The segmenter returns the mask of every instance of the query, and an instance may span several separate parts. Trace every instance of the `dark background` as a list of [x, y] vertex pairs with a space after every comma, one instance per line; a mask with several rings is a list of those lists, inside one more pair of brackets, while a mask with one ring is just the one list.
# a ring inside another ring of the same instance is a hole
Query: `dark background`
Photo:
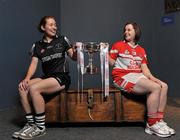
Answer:
[[[180, 86], [178, 81], [180, 78], [179, 70], [180, 71], [179, 59], [180, 47], [180, 40], [178, 39], [180, 35], [180, 12], [165, 14], [164, 5], [164, 0], [153, 1], [153, 0], [94, 0], [16, 0], [0, 0], [0, 47], [1, 51], [0, 60], [0, 72], [1, 76], [0, 83], [0, 109], [8, 108], [19, 104], [19, 100], [17, 88], [18, 83], [23, 79], [27, 70], [30, 60], [28, 53], [33, 43], [41, 38], [41, 35], [36, 28], [41, 17], [47, 15], [52, 15], [56, 17], [60, 33], [67, 36], [72, 42], [79, 41], [85, 41], [108, 42], [111, 46], [114, 42], [122, 39], [122, 31], [124, 24], [128, 21], [134, 21], [141, 25], [142, 31], [142, 37], [140, 43], [146, 50], [148, 55], [149, 65], [152, 73], [159, 78], [169, 84], [169, 96], [179, 97]], [[90, 76], [85, 76], [84, 81], [85, 79], [84, 88], [94, 87], [100, 88], [101, 86], [100, 74]], [[70, 61], [70, 69], [72, 80], [71, 89], [77, 88], [77, 73], [76, 62]], [[162, 25], [161, 18], [165, 16], [170, 16], [174, 18], [174, 23], [165, 25]], [[94, 54], [94, 64], [99, 65], [99, 58], [98, 54]]]

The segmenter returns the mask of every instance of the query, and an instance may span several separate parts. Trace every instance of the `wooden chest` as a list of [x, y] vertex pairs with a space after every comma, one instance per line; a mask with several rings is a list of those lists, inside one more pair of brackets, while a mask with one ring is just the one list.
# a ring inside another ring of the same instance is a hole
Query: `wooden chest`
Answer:
[[78, 94], [77, 90], [70, 90], [67, 92], [62, 91], [52, 96], [47, 96], [46, 99], [46, 122], [59, 122], [63, 123], [74, 122], [121, 122], [125, 121], [130, 122], [144, 122], [145, 118], [146, 109], [145, 104], [146, 104], [146, 100], [145, 96], [141, 96], [131, 95], [127, 93], [121, 93], [119, 90], [115, 89], [110, 89], [109, 95], [105, 100], [103, 97], [102, 91], [99, 89], [90, 89], [86, 90], [83, 90], [83, 92]]

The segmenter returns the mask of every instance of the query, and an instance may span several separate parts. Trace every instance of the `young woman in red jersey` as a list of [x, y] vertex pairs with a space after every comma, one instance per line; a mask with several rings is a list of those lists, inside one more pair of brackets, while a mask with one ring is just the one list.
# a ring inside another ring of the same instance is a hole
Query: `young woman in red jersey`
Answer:
[[110, 51], [110, 63], [113, 67], [112, 74], [114, 85], [121, 90], [130, 93], [139, 95], [142, 94], [147, 94], [147, 116], [148, 116], [146, 128], [145, 127], [145, 132], [149, 134], [155, 134], [161, 137], [168, 137], [175, 134], [175, 130], [169, 127], [166, 122], [163, 121], [164, 116], [164, 112], [167, 100], [168, 85], [164, 82], [160, 80], [153, 76], [148, 67], [147, 64], [146, 52], [138, 43], [141, 36], [141, 31], [139, 26], [135, 23], [126, 23], [124, 29], [124, 40], [114, 43]]

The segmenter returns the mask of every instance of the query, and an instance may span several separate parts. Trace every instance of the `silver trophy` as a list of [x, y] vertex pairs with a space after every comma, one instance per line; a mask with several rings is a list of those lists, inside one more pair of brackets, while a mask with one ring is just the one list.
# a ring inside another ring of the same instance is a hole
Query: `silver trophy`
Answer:
[[88, 64], [85, 68], [85, 73], [89, 74], [93, 74], [97, 73], [98, 70], [96, 66], [94, 65], [93, 64], [93, 54], [99, 51], [100, 51], [100, 47], [99, 44], [98, 44], [95, 42], [86, 42], [88, 43], [84, 43], [83, 48], [84, 48], [84, 52], [88, 53], [89, 58], [88, 59]]

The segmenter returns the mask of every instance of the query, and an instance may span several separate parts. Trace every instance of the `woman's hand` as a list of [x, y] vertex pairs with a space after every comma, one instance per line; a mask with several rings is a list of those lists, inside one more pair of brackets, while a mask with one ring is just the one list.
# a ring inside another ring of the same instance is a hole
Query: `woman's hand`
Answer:
[[20, 82], [18, 86], [20, 89], [21, 90], [28, 90], [29, 86], [29, 79], [26, 79], [26, 78]]
[[83, 43], [81, 42], [76, 42], [76, 43], [72, 45], [74, 46], [67, 51], [68, 53], [68, 54], [72, 60], [77, 60], [77, 48], [78, 48], [82, 47]]
[[162, 85], [161, 82], [162, 81], [157, 78], [153, 76], [150, 76], [149, 79], [155, 82], [160, 85]]
[[142, 64], [141, 67], [143, 74], [149, 79], [153, 81], [162, 86], [162, 81], [152, 75], [149, 69], [146, 64]]
[[81, 42], [77, 42], [73, 45], [74, 49], [75, 49], [79, 48], [83, 46], [83, 43]]

